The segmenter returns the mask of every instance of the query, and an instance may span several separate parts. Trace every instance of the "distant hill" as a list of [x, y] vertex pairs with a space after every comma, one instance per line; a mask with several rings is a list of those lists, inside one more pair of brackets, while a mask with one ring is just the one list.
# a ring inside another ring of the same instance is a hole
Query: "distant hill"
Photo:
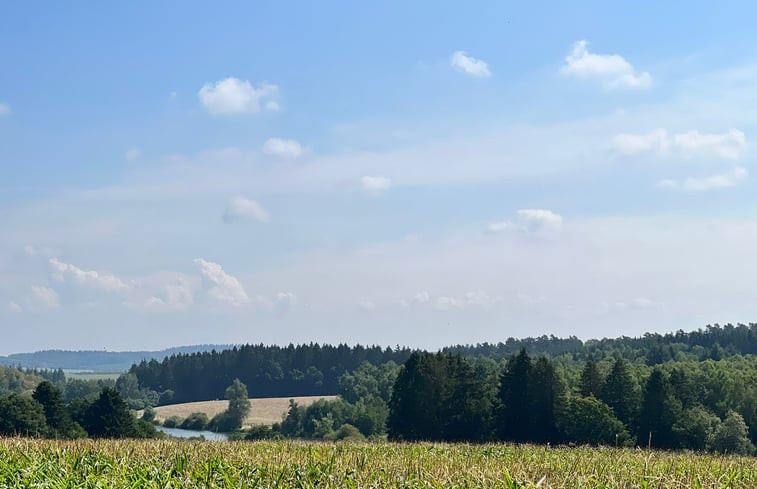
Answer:
[[120, 372], [128, 370], [133, 364], [137, 364], [143, 360], [161, 360], [172, 355], [225, 350], [233, 347], [235, 345], [193, 345], [189, 346], [175, 347], [157, 351], [128, 351], [118, 352], [89, 350], [85, 351], [47, 350], [30, 353], [19, 353], [6, 356], [0, 356], [0, 365], [29, 368], [50, 369], [89, 370], [99, 372]]

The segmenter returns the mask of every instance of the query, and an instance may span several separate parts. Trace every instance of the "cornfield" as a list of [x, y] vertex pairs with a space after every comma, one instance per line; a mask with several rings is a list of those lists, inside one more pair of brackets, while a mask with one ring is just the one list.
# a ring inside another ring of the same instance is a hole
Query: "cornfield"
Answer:
[[375, 488], [706, 488], [757, 488], [757, 458], [674, 453], [626, 449], [576, 447], [554, 448], [540, 446], [491, 445], [401, 444], [383, 443], [337, 444], [294, 442], [244, 442], [214, 443], [198, 441], [107, 441], [103, 440], [57, 441], [22, 439], [0, 439], [0, 488]]

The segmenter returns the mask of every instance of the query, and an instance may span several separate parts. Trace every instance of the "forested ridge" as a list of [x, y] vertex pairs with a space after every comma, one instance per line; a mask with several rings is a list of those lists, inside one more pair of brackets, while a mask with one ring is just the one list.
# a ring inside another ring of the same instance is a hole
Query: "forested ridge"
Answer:
[[[286, 346], [246, 345], [221, 351], [210, 351], [171, 355], [160, 361], [146, 360], [132, 366], [129, 372], [136, 376], [139, 387], [165, 394], [163, 400], [171, 403], [218, 399], [223, 397], [225, 387], [236, 377], [249, 386], [256, 397], [270, 397], [316, 395], [332, 395], [337, 393], [339, 377], [358, 368], [364, 361], [375, 366], [391, 361], [399, 364], [407, 360], [414, 350], [405, 347], [383, 348], [375, 346], [322, 345], [312, 343]], [[681, 331], [669, 334], [648, 334], [638, 338], [627, 337], [583, 341], [575, 337], [561, 338], [550, 336], [521, 339], [510, 338], [504, 342], [454, 346], [441, 349], [442, 353], [459, 353], [466, 357], [480, 357], [500, 361], [525, 348], [530, 355], [546, 355], [566, 365], [590, 359], [598, 360], [619, 356], [631, 362], [652, 366], [671, 361], [693, 361], [718, 360], [732, 356], [757, 354], [757, 324], [712, 326], [688, 333]]]

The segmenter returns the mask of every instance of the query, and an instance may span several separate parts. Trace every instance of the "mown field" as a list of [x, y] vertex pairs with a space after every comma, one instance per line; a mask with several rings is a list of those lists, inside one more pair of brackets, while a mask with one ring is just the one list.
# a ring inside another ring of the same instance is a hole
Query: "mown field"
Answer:
[[[319, 399], [335, 399], [337, 396], [302, 396], [298, 397], [262, 398], [249, 398], [251, 407], [249, 416], [245, 420], [244, 425], [249, 426], [257, 424], [270, 425], [274, 423], [281, 422], [289, 407], [289, 400], [293, 398], [300, 406], [307, 406]], [[161, 422], [172, 416], [187, 417], [193, 413], [205, 413], [210, 419], [228, 408], [228, 400], [219, 400], [217, 401], [202, 401], [161, 406], [155, 407], [156, 418]], [[142, 415], [142, 411], [138, 411], [138, 416]]]
[[0, 439], [0, 487], [5, 488], [374, 488], [508, 488], [531, 487], [558, 488], [757, 488], [757, 458], [666, 453], [627, 449], [593, 448], [557, 448], [506, 445], [380, 444], [317, 444], [300, 442], [214, 443], [191, 441], [80, 441], [69, 442], [22, 439]]

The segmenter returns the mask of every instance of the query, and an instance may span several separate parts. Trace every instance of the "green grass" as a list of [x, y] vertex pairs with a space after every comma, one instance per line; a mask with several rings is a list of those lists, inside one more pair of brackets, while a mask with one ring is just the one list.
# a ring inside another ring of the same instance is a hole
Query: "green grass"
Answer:
[[508, 488], [533, 487], [556, 488], [757, 488], [757, 458], [665, 453], [626, 449], [594, 448], [557, 448], [505, 445], [478, 446], [433, 444], [316, 444], [300, 442], [216, 443], [183, 441], [84, 441], [66, 442], [20, 439], [0, 439], [0, 488], [32, 487], [47, 488], [420, 488]]
[[68, 379], [91, 380], [117, 380], [122, 373], [123, 372], [100, 372], [81, 370], [63, 370], [67, 380]]

